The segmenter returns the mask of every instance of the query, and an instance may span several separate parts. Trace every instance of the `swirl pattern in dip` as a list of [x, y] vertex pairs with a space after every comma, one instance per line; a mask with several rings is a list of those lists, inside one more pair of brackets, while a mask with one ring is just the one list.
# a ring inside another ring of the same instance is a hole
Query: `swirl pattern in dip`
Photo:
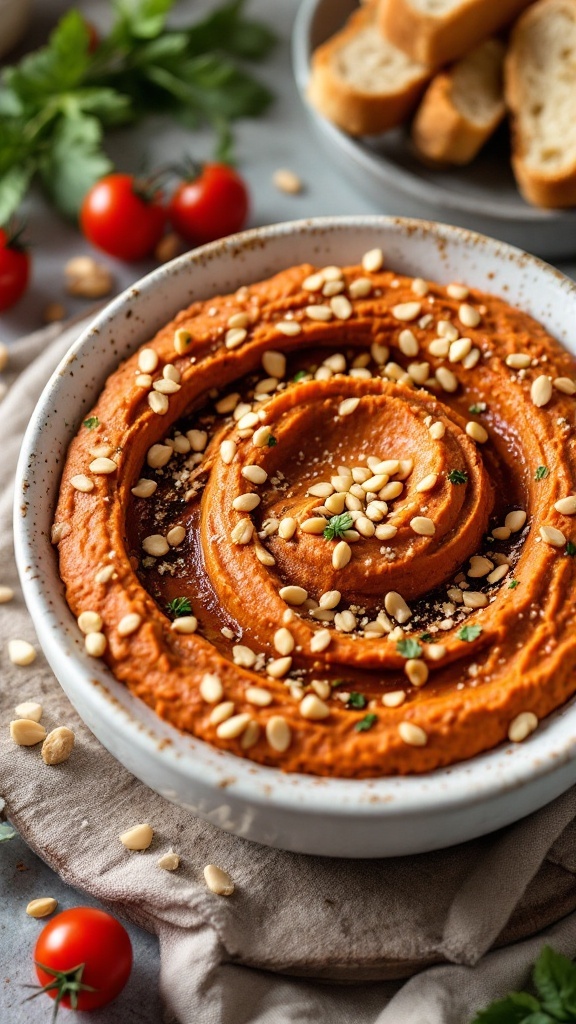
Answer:
[[117, 678], [173, 725], [242, 756], [290, 771], [352, 777], [421, 772], [464, 759], [506, 740], [521, 741], [576, 690], [575, 560], [574, 360], [537, 322], [499, 299], [454, 283], [446, 287], [389, 273], [377, 249], [358, 267], [294, 267], [269, 280], [188, 308], [113, 374], [69, 450], [53, 532], [68, 598], [91, 655], [104, 657]]

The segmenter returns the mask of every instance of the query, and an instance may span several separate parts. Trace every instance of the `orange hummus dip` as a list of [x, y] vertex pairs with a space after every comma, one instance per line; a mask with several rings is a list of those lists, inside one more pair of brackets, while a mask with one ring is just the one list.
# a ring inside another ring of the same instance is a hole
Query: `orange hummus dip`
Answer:
[[176, 727], [239, 756], [289, 771], [348, 777], [419, 773], [469, 758], [504, 741], [520, 742], [576, 691], [576, 562], [575, 361], [536, 321], [499, 299], [455, 283], [446, 287], [388, 272], [378, 249], [353, 268], [298, 266], [230, 295], [194, 303], [116, 370], [69, 448], [53, 532], [68, 600], [91, 655], [104, 658], [117, 679]]

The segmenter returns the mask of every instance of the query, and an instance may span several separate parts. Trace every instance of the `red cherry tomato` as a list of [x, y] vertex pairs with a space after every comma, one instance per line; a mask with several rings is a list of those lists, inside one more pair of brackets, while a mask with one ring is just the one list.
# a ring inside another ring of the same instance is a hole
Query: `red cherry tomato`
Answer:
[[79, 1010], [91, 1010], [108, 1004], [121, 992], [129, 977], [132, 965], [132, 950], [129, 937], [124, 927], [110, 914], [95, 908], [79, 907], [61, 912], [45, 926], [37, 941], [34, 953], [37, 975], [42, 987], [50, 985], [46, 993], [60, 1005]]
[[0, 312], [7, 310], [17, 303], [23, 294], [28, 284], [30, 268], [30, 256], [18, 241], [18, 237], [11, 237], [6, 230], [0, 228]]
[[176, 190], [169, 204], [168, 213], [174, 229], [185, 239], [196, 244], [209, 242], [240, 230], [246, 222], [249, 209], [249, 194], [245, 182], [235, 170], [225, 164], [205, 164], [196, 178], [182, 182]]
[[166, 216], [159, 191], [148, 182], [141, 182], [130, 174], [114, 173], [104, 177], [89, 190], [83, 201], [80, 214], [80, 223], [83, 234], [94, 245], [109, 254], [123, 260], [130, 261], [144, 258], [152, 252], [163, 234]]

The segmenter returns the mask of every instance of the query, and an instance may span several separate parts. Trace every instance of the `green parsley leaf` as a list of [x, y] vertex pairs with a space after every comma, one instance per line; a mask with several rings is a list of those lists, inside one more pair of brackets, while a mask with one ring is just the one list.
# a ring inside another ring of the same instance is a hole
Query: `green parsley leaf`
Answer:
[[425, 632], [419, 636], [419, 639], [423, 642], [427, 643], [432, 642], [434, 638], [432, 634], [428, 632]]
[[534, 968], [533, 977], [534, 984], [542, 1003], [542, 1009], [558, 1020], [574, 1020], [576, 1013], [576, 965], [568, 958], [552, 950], [549, 946], [545, 946], [539, 956]]
[[467, 625], [462, 628], [457, 635], [460, 640], [467, 642], [472, 642], [480, 636], [483, 630], [481, 626], [477, 625]]
[[576, 556], [576, 545], [572, 540], [568, 540], [566, 544], [565, 554], [572, 557]]
[[351, 708], [358, 709], [362, 709], [366, 706], [367, 700], [365, 696], [358, 692], [355, 691], [351, 692], [349, 697], [348, 704]]
[[310, 374], [306, 369], [301, 369], [294, 374], [293, 381], [296, 382], [300, 382]]
[[333, 540], [342, 537], [344, 533], [352, 527], [353, 523], [353, 519], [349, 512], [346, 512], [338, 515], [332, 516], [322, 534], [326, 540]]
[[171, 613], [176, 618], [191, 614], [192, 608], [190, 600], [185, 597], [177, 597], [170, 601], [166, 606], [167, 611]]
[[512, 579], [508, 584], [508, 589], [514, 589], [518, 587], [519, 585], [519, 581], [515, 579]]
[[98, 417], [92, 416], [83, 421], [83, 425], [88, 429], [91, 430], [98, 426], [100, 422]]
[[534, 479], [538, 481], [542, 480], [548, 477], [550, 472], [549, 468], [545, 466], [538, 466], [535, 472]]
[[270, 434], [267, 441], [267, 445], [269, 448], [273, 447], [278, 444], [277, 438], [274, 435]]
[[86, 193], [97, 181], [111, 171], [114, 165], [101, 148], [103, 132], [99, 120], [93, 116], [81, 115], [61, 118], [54, 131], [50, 149], [40, 161], [39, 168], [44, 187], [60, 211], [71, 218], [75, 217]]
[[377, 715], [373, 713], [368, 713], [370, 714], [365, 715], [363, 719], [356, 723], [354, 727], [355, 731], [362, 732], [370, 730], [374, 725], [377, 721]]
[[167, 15], [174, 4], [175, 0], [113, 0], [117, 16], [116, 33], [136, 39], [148, 39], [157, 37], [164, 30]]
[[466, 471], [462, 471], [458, 469], [452, 469], [448, 474], [448, 479], [451, 484], [455, 485], [466, 484], [468, 480], [468, 475]]
[[422, 647], [415, 639], [411, 638], [401, 640], [397, 641], [396, 646], [397, 652], [407, 659], [418, 658], [422, 652]]
[[350, 682], [344, 678], [337, 678], [332, 681], [331, 684], [332, 688], [348, 684]]
[[480, 403], [475, 403], [469, 406], [469, 410], [468, 410], [470, 414], [477, 415], [481, 414], [486, 411], [487, 407], [486, 403], [482, 402]]
[[473, 1024], [554, 1024], [553, 1019], [546, 1013], [542, 1013], [539, 1001], [527, 993], [512, 993], [506, 998], [493, 1003], [486, 1009], [478, 1013], [474, 1019]]

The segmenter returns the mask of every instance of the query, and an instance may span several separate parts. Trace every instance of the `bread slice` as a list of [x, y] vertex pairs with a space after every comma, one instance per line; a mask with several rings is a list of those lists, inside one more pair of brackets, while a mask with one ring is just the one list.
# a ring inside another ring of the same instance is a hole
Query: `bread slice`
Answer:
[[512, 115], [512, 165], [521, 192], [531, 204], [549, 208], [576, 206], [576, 0], [539, 0], [520, 19], [514, 29], [505, 67], [505, 87], [506, 99]]
[[461, 165], [469, 163], [496, 129], [506, 115], [503, 94], [503, 67], [505, 52], [505, 45], [499, 39], [488, 39], [481, 43], [448, 70], [440, 73], [432, 80], [417, 111], [412, 130], [412, 137], [418, 151], [430, 161]]
[[385, 37], [416, 61], [437, 68], [463, 56], [487, 36], [494, 34], [513, 20], [530, 4], [533, 0], [380, 0], [378, 15], [378, 24]]
[[431, 75], [429, 69], [413, 61], [382, 37], [375, 25], [377, 1], [373, 0], [354, 12], [343, 29], [318, 48], [313, 54], [308, 94], [310, 101], [317, 110], [351, 135], [357, 136], [381, 133], [399, 124], [411, 113]]

